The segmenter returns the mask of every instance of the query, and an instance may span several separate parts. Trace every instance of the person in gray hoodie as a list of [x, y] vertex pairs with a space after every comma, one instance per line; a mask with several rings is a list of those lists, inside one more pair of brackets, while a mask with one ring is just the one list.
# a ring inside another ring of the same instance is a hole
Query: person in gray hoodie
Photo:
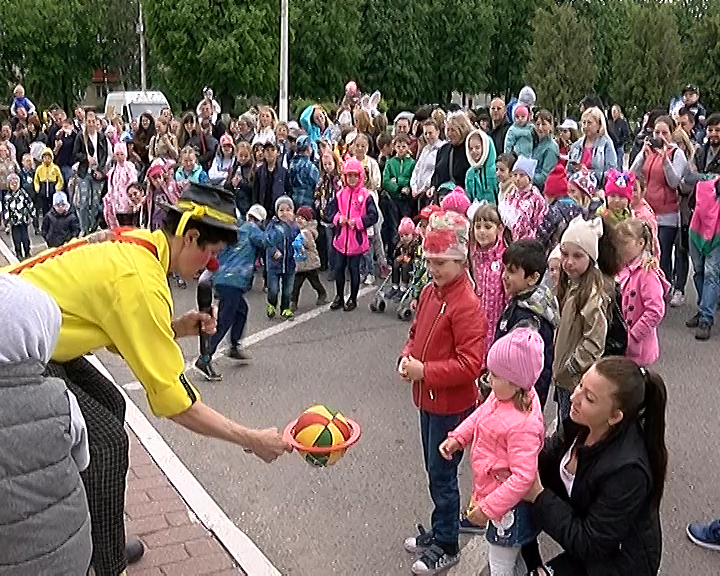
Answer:
[[74, 395], [66, 387], [62, 380], [43, 375], [58, 338], [62, 316], [57, 305], [49, 295], [20, 278], [4, 274], [0, 278], [0, 316], [4, 319], [0, 342], [0, 504], [0, 572], [3, 576], [54, 575], [76, 576], [86, 574], [90, 565], [92, 549], [89, 510], [80, 472], [88, 466], [90, 458], [85, 423]]

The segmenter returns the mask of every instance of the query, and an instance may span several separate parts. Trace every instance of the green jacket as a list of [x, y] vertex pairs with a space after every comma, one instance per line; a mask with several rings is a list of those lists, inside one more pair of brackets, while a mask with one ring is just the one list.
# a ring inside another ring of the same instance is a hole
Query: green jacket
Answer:
[[559, 148], [557, 143], [551, 135], [542, 140], [538, 141], [535, 145], [532, 152], [531, 158], [537, 160], [537, 166], [533, 180], [533, 184], [542, 192], [548, 175], [556, 165], [559, 159]]
[[[483, 130], [475, 130], [468, 135], [466, 142], [466, 153], [470, 168], [466, 173], [465, 184], [465, 191], [471, 201], [486, 202], [497, 205], [498, 186], [496, 174], [496, 151], [493, 142]], [[479, 136], [483, 145], [482, 156], [478, 162], [473, 161], [470, 156], [469, 140], [475, 135]]]
[[[384, 190], [388, 192], [391, 197], [396, 199], [401, 197], [400, 190], [405, 187], [410, 188], [410, 181], [415, 165], [415, 160], [410, 157], [406, 157], [402, 159], [394, 156], [388, 159], [383, 172], [382, 185]], [[410, 198], [409, 194], [406, 198]]]

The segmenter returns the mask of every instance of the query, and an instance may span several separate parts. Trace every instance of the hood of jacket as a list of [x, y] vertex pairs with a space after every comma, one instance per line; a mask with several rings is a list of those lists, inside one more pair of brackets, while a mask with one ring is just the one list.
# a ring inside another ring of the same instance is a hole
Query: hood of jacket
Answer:
[[309, 220], [303, 228], [301, 228], [301, 231], [308, 231], [314, 239], [317, 239], [318, 235], [317, 225], [317, 221], [313, 219], [314, 220]]
[[49, 154], [51, 158], [51, 162], [54, 162], [54, 154], [53, 150], [49, 147], [47, 147], [47, 146], [43, 148], [41, 155], [41, 157], [47, 154]]
[[[490, 161], [490, 163], [494, 163], [496, 153], [493, 145], [491, 150], [491, 140], [485, 131], [481, 129], [474, 129], [467, 137], [465, 141], [465, 146], [467, 159], [471, 167], [475, 168], [476, 167], [485, 165], [486, 162]], [[469, 140], [476, 135], [480, 136], [483, 148], [480, 160], [476, 162], [472, 160], [470, 153]]]
[[548, 321], [554, 328], [558, 326], [560, 318], [560, 313], [557, 300], [550, 288], [542, 284], [539, 284], [517, 295], [517, 306], [529, 310]]
[[[345, 186], [354, 193], [363, 188], [365, 172], [361, 162], [354, 158], [348, 158], [343, 165], [342, 172], [343, 176], [342, 177], [344, 186]], [[352, 187], [347, 184], [346, 177], [347, 173], [354, 173], [359, 176], [358, 183]]]

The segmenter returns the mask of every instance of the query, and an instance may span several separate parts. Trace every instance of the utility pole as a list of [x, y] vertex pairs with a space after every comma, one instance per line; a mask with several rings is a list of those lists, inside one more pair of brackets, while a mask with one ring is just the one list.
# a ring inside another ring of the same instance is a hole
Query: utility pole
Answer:
[[141, 85], [141, 89], [144, 93], [147, 89], [146, 72], [145, 41], [142, 0], [138, 0], [139, 10], [139, 17], [136, 29], [139, 36], [140, 48]]
[[281, 0], [281, 20], [280, 43], [280, 63], [279, 92], [279, 119], [283, 121], [288, 121], [288, 29], [289, 11], [288, 0]]

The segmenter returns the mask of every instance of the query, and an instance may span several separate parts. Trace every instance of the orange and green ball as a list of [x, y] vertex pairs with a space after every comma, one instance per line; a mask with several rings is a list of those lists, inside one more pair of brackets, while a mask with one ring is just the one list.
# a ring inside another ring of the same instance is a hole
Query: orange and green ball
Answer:
[[[294, 427], [293, 436], [297, 443], [302, 446], [331, 448], [347, 441], [352, 433], [352, 429], [342, 414], [329, 409], [325, 406], [317, 405], [306, 410], [298, 419]], [[310, 453], [299, 450], [306, 461], [315, 466], [321, 467], [333, 465], [343, 456], [346, 450], [335, 450], [324, 453]]]

